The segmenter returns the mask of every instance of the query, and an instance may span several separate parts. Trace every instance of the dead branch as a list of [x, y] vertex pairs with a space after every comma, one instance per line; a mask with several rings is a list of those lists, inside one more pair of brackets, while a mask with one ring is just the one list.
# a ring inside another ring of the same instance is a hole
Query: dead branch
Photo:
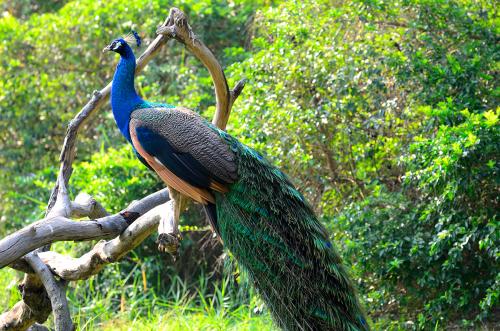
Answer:
[[[167, 208], [164, 203], [152, 209], [138, 219], [128, 227], [117, 237], [109, 241], [101, 241], [94, 246], [91, 251], [78, 258], [74, 258], [53, 252], [45, 252], [40, 254], [43, 261], [52, 271], [55, 274], [66, 280], [75, 280], [86, 279], [93, 275], [97, 274], [103, 267], [110, 263], [116, 262], [137, 246], [152, 233], [155, 231]], [[172, 204], [171, 200], [165, 204]]]
[[128, 207], [119, 213], [94, 220], [76, 222], [65, 217], [59, 216], [41, 220], [29, 225], [22, 229], [6, 237], [0, 241], [0, 268], [5, 267], [30, 252], [47, 244], [58, 241], [86, 241], [99, 239], [110, 238], [118, 235], [122, 232], [139, 217], [155, 207], [167, 201], [169, 197], [167, 189], [163, 189], [144, 198], [139, 201], [134, 202]]
[[[23, 300], [19, 302], [9, 311], [0, 316], [0, 330], [25, 330], [35, 322], [44, 323], [50, 313], [49, 297], [54, 309], [56, 329], [69, 331], [70, 319], [64, 302], [65, 298], [63, 289], [57, 289], [62, 286], [54, 282], [52, 273], [58, 276], [65, 281], [85, 279], [99, 272], [106, 265], [117, 261], [137, 246], [154, 231], [162, 218], [173, 220], [172, 215], [165, 215], [164, 210], [169, 208], [164, 205], [158, 204], [154, 208], [150, 208], [141, 200], [130, 207], [140, 211], [150, 209], [130, 225], [117, 237], [109, 241], [101, 241], [88, 253], [79, 258], [72, 258], [50, 251], [28, 254], [24, 259], [27, 263], [18, 263], [24, 266], [23, 272], [36, 272], [37, 277], [33, 274], [27, 274], [21, 287], [23, 295]], [[164, 201], [168, 198], [166, 189], [147, 197], [152, 201]], [[129, 211], [129, 217], [135, 217], [135, 212]], [[39, 254], [34, 259], [33, 254]], [[52, 277], [52, 281], [45, 279]], [[49, 293], [48, 297], [45, 288]], [[40, 281], [41, 277], [43, 285]]]
[[[75, 148], [78, 132], [84, 125], [108, 99], [111, 88], [110, 82], [105, 88], [94, 92], [89, 101], [69, 124], [60, 157], [60, 170], [56, 183], [49, 200], [45, 218], [30, 225], [0, 240], [0, 269], [7, 265], [27, 273], [21, 287], [23, 294], [23, 300], [19, 302], [9, 311], [0, 316], [0, 330], [25, 330], [35, 322], [44, 323], [51, 310], [47, 303], [50, 297], [55, 317], [57, 331], [73, 329], [63, 289], [54, 278], [53, 273], [65, 281], [85, 279], [97, 273], [107, 264], [117, 261], [143, 241], [160, 222], [160, 234], [173, 235], [174, 244], [178, 244], [178, 217], [186, 198], [177, 198], [164, 205], [169, 196], [166, 190], [159, 191], [131, 205], [120, 213], [109, 216], [102, 206], [89, 195], [81, 194], [71, 202], [66, 188], [73, 170], [72, 165], [75, 158]], [[174, 38], [183, 43], [207, 68], [214, 82], [217, 108], [213, 123], [221, 129], [225, 129], [233, 103], [242, 91], [245, 81], [239, 81], [233, 90], [229, 90], [224, 72], [212, 52], [196, 37], [188, 23], [185, 14], [173, 7], [164, 23], [158, 30], [159, 34], [137, 61], [136, 73], [140, 72], [170, 38]], [[69, 240], [89, 240], [114, 237], [119, 236], [109, 241], [102, 241], [95, 245], [91, 251], [78, 258], [73, 258], [49, 251], [28, 253], [38, 248], [56, 241]], [[75, 222], [69, 217], [88, 217], [96, 220]], [[171, 247], [166, 247], [165, 251], [170, 251]]]
[[51, 305], [54, 316], [56, 331], [70, 331], [74, 330], [65, 293], [66, 289], [66, 283], [63, 281], [56, 281], [49, 269], [42, 261], [35, 251], [25, 257], [26, 260], [38, 276], [43, 284], [48, 294], [51, 301]]
[[[97, 274], [106, 265], [117, 261], [137, 246], [153, 232], [162, 218], [168, 218], [169, 215], [164, 216], [166, 207], [164, 203], [153, 208], [139, 218], [129, 226], [117, 237], [109, 241], [101, 241], [94, 246], [92, 250], [78, 258], [74, 258], [51, 251], [43, 252], [39, 254], [41, 259], [54, 274], [65, 280], [79, 280], [86, 279], [93, 275]], [[171, 200], [165, 204], [171, 204]]]
[[194, 54], [203, 64], [208, 70], [212, 78], [214, 85], [216, 97], [216, 111], [212, 123], [221, 129], [225, 130], [233, 103], [240, 94], [245, 84], [245, 79], [238, 82], [234, 89], [230, 91], [228, 85], [225, 75], [221, 66], [214, 55], [206, 45], [196, 36], [188, 22], [187, 17], [182, 11], [177, 8], [172, 8], [168, 17], [164, 24], [157, 29], [157, 34], [174, 38], [186, 46], [190, 52]]
[[[53, 283], [44, 281], [47, 271], [52, 278], [52, 273], [60, 277], [65, 281], [85, 279], [99, 272], [106, 265], [117, 261], [137, 246], [155, 230], [162, 218], [173, 220], [173, 215], [165, 215], [166, 205], [158, 204], [129, 225], [119, 236], [109, 241], [102, 241], [95, 245], [93, 249], [79, 258], [72, 258], [50, 251], [28, 254], [24, 259], [30, 267], [30, 271], [34, 270], [39, 275], [43, 272], [43, 277], [36, 277], [32, 274], [27, 274], [21, 287], [23, 291], [23, 300], [19, 302], [9, 311], [0, 316], [0, 330], [25, 330], [35, 322], [44, 323], [51, 311], [48, 298], [45, 289], [47, 289], [53, 308], [57, 306], [57, 310], [53, 310], [55, 315], [56, 330], [72, 330], [68, 326], [68, 314], [64, 306], [64, 302], [61, 296], [64, 292], [55, 288]], [[165, 189], [148, 197], [158, 199], [162, 194], [164, 203], [167, 197], [167, 190]], [[142, 201], [130, 207], [140, 211], [148, 209]], [[129, 211], [130, 221], [136, 217], [136, 212]], [[32, 254], [38, 254], [36, 264], [33, 265]], [[22, 271], [29, 272], [25, 264]], [[41, 272], [42, 264], [46, 270]], [[44, 283], [40, 285], [40, 278]], [[17, 265], [23, 265], [21, 261]]]
[[73, 202], [71, 202], [71, 210], [70, 217], [74, 218], [78, 218], [89, 217], [90, 219], [94, 219], [106, 216], [108, 216], [108, 213], [101, 204], [88, 194], [84, 193], [78, 194]]

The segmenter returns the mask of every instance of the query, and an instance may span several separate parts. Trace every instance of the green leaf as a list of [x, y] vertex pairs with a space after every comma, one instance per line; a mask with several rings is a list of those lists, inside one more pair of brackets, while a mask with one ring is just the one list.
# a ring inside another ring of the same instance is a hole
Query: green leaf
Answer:
[[487, 126], [493, 126], [497, 125], [498, 121], [498, 113], [500, 110], [498, 107], [496, 112], [494, 112], [491, 110], [484, 112], [483, 115], [485, 117]]

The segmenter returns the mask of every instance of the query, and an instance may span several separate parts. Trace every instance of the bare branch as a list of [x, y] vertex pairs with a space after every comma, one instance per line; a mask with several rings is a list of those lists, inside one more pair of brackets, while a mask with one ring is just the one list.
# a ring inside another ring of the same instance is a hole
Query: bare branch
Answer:
[[[165, 210], [171, 210], [170, 214], [165, 215], [165, 219], [172, 220], [173, 208], [167, 208], [166, 204], [171, 204], [172, 200], [165, 204], [156, 206], [127, 227], [119, 236], [109, 241], [101, 241], [88, 253], [79, 258], [73, 258], [49, 251], [38, 253], [34, 252], [27, 255], [25, 259], [40, 278], [50, 298], [55, 318], [56, 330], [72, 330], [73, 328], [65, 296], [64, 285], [57, 282], [52, 275], [52, 272], [65, 280], [74, 280], [85, 279], [99, 272], [105, 265], [117, 261], [130, 251], [136, 247], [154, 231], [165, 213]], [[47, 317], [41, 318], [33, 313], [33, 309], [26, 304], [26, 299], [23, 295], [23, 301], [18, 302], [10, 311], [0, 316], [0, 330], [24, 330], [35, 321], [43, 323]], [[44, 288], [40, 286], [36, 296], [45, 293]], [[43, 305], [36, 304], [35, 308], [40, 309]], [[140, 208], [140, 201], [135, 207]]]
[[[165, 214], [166, 206], [164, 204], [155, 207], [139, 218], [122, 232], [119, 236], [109, 241], [101, 241], [95, 245], [91, 251], [78, 258], [74, 258], [50, 251], [44, 252], [39, 254], [41, 259], [53, 273], [65, 280], [77, 280], [86, 279], [102, 270], [106, 265], [117, 261], [137, 246], [154, 231]], [[171, 219], [168, 214], [165, 219]], [[171, 200], [165, 204], [171, 204]]]
[[236, 99], [238, 98], [242, 91], [246, 83], [246, 79], [241, 79], [236, 85], [230, 92], [230, 108], [229, 113]]
[[25, 258], [41, 280], [51, 301], [51, 305], [54, 316], [56, 331], [70, 331], [74, 330], [74, 326], [72, 322], [71, 318], [65, 293], [66, 287], [66, 283], [56, 281], [48, 268], [42, 261], [35, 251], [27, 255]]
[[85, 193], [79, 193], [75, 199], [75, 201], [71, 202], [71, 211], [70, 216], [74, 218], [79, 218], [88, 217], [92, 219], [103, 217], [109, 215], [102, 205], [89, 195]]
[[87, 221], [73, 221], [65, 217], [60, 216], [43, 219], [28, 226], [6, 237], [0, 241], [0, 268], [3, 268], [26, 254], [46, 244], [58, 241], [65, 241], [70, 240], [81, 241], [108, 238], [118, 235], [139, 217], [154, 207], [166, 202], [168, 199], [168, 189], [163, 189], [144, 198], [137, 202], [134, 202], [122, 212], [95, 220]]
[[244, 86], [244, 80], [240, 81], [232, 91], [229, 90], [228, 84], [225, 76], [222, 67], [208, 47], [195, 35], [187, 20], [187, 16], [183, 12], [177, 8], [171, 8], [169, 16], [162, 26], [157, 29], [157, 34], [174, 38], [185, 45], [203, 64], [208, 70], [212, 78], [214, 85], [216, 97], [216, 111], [212, 123], [221, 129], [225, 130], [229, 117], [232, 106], [235, 100], [241, 92]]

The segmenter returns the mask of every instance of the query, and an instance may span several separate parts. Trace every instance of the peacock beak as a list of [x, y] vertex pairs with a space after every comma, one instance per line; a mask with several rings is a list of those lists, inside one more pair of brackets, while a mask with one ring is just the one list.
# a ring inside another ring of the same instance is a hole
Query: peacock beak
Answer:
[[109, 45], [105, 47], [102, 51], [103, 53], [109, 51], [111, 51], [112, 50], [111, 45]]

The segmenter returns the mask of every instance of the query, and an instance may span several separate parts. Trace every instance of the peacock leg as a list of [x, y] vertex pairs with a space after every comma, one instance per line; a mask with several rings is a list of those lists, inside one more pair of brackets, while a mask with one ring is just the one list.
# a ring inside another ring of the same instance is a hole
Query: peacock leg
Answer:
[[158, 248], [161, 252], [166, 252], [170, 254], [174, 257], [174, 261], [178, 256], [178, 250], [182, 237], [179, 230], [179, 220], [181, 211], [184, 209], [186, 200], [180, 193], [169, 187], [169, 191], [171, 199], [167, 204], [167, 211], [161, 218], [158, 229], [159, 235], [157, 240]]

